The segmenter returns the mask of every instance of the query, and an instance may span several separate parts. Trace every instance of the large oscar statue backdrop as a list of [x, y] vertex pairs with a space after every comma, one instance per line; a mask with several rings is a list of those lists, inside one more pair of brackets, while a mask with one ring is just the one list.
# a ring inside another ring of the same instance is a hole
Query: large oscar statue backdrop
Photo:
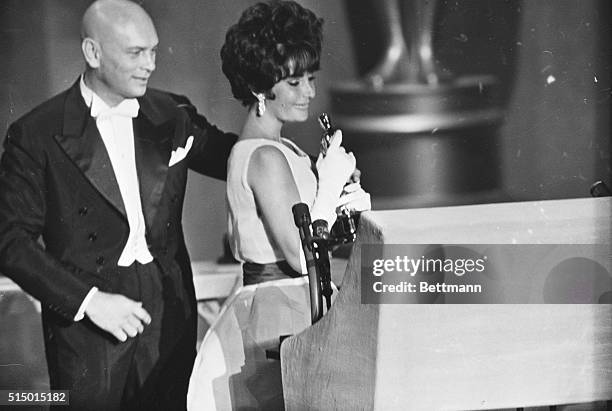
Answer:
[[497, 131], [504, 118], [504, 107], [508, 99], [512, 83], [520, 1], [494, 2], [481, 1], [457, 2], [426, 0], [346, 0], [346, 4], [361, 78], [338, 85], [331, 90], [332, 110], [335, 122], [345, 131], [345, 144], [359, 159], [363, 185], [371, 192], [375, 209], [490, 202], [505, 200], [501, 185], [500, 149]]

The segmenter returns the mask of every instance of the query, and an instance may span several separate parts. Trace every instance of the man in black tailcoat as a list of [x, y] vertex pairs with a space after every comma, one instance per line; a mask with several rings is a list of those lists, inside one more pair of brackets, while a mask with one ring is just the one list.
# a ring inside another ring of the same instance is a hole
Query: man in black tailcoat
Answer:
[[41, 302], [47, 360], [52, 389], [70, 389], [70, 404], [73, 409], [184, 409], [188, 381], [196, 351], [196, 304], [190, 262], [181, 225], [182, 211], [188, 168], [216, 178], [225, 178], [227, 157], [236, 137], [219, 131], [196, 112], [186, 98], [147, 88], [149, 78], [154, 69], [158, 38], [151, 18], [138, 4], [125, 0], [96, 0], [83, 16], [82, 51], [88, 67], [71, 88], [47, 101], [9, 126], [0, 167], [0, 270]]

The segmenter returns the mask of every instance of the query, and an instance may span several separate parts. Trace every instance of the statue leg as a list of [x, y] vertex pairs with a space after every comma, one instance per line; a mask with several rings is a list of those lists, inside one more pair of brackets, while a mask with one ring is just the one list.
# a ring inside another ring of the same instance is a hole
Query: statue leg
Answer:
[[397, 0], [370, 0], [375, 3], [373, 9], [376, 10], [376, 16], [383, 31], [384, 51], [380, 60], [373, 69], [368, 72], [364, 78], [371, 85], [376, 88], [381, 88], [384, 84], [403, 77], [408, 74], [408, 52], [402, 29], [402, 24], [399, 4]]
[[410, 60], [414, 63], [419, 63], [413, 65], [418, 83], [437, 84], [439, 80], [438, 74], [433, 53], [433, 41], [434, 23], [437, 0], [415, 0], [414, 20], [415, 24], [409, 37], [411, 42], [410, 47]]

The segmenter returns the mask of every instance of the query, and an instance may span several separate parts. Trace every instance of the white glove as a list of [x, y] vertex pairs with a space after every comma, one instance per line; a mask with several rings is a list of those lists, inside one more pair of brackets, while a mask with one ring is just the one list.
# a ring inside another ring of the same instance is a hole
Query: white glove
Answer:
[[359, 212], [371, 210], [371, 201], [370, 194], [362, 189], [359, 183], [355, 183], [345, 186], [344, 190], [338, 201], [336, 212], [339, 213], [341, 209], [346, 209], [350, 211], [355, 211]]
[[311, 214], [312, 221], [320, 219], [326, 220], [330, 229], [335, 221], [336, 217], [335, 209], [339, 198], [342, 192], [344, 185], [355, 170], [356, 161], [353, 153], [346, 153], [345, 149], [341, 146], [342, 138], [342, 132], [338, 129], [334, 134], [325, 156], [320, 156], [316, 164], [319, 177], [317, 196], [312, 207]]

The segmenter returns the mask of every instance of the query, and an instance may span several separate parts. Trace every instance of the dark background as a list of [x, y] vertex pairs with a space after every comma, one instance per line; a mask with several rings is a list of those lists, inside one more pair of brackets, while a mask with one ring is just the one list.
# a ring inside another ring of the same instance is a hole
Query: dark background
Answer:
[[[502, 187], [514, 201], [585, 197], [592, 182], [602, 178], [612, 185], [610, 162], [610, 22], [609, 3], [604, 0], [465, 0], [461, 1], [441, 1], [434, 36], [438, 58], [443, 69], [458, 75], [491, 72], [503, 80], [508, 113], [500, 131]], [[72, 85], [83, 69], [79, 40], [80, 18], [90, 0], [0, 0], [0, 124], [4, 132], [10, 123], [44, 100]], [[160, 53], [151, 85], [187, 95], [210, 121], [227, 130], [239, 132], [245, 110], [232, 98], [229, 86], [221, 71], [218, 54], [227, 28], [237, 20], [242, 10], [255, 2], [244, 0], [184, 0], [177, 2], [146, 0], [143, 4], [155, 20], [160, 40]], [[317, 97], [311, 109], [313, 114], [328, 109], [329, 88], [336, 82], [354, 79], [376, 60], [377, 28], [361, 1], [306, 0], [301, 2], [326, 20], [322, 71], [317, 74]], [[221, 255], [221, 238], [226, 229], [224, 183], [193, 174], [190, 178], [184, 223], [189, 249], [194, 260], [213, 259]], [[284, 132], [312, 153], [318, 148], [319, 130], [313, 115], [307, 123], [288, 126]], [[365, 28], [354, 42], [351, 36], [346, 4], [360, 17], [357, 23]]]

